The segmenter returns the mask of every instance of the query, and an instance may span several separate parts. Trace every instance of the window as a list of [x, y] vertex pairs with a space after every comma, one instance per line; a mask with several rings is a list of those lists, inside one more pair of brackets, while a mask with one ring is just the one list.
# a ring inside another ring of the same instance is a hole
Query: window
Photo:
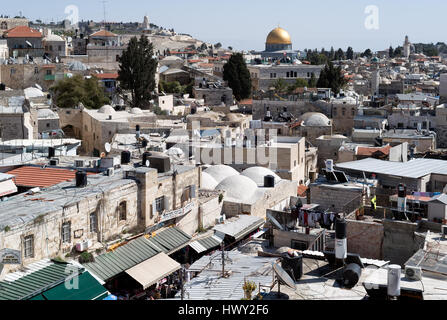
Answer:
[[3, 21], [1, 24], [1, 25], [0, 29], [4, 30], [8, 30], [8, 25], [6, 21]]
[[49, 128], [50, 127], [50, 123], [46, 123], [46, 127]]
[[124, 201], [120, 203], [119, 206], [118, 211], [119, 209], [119, 219], [120, 221], [124, 221], [127, 220], [127, 203]]
[[95, 233], [96, 233], [98, 229], [97, 226], [97, 216], [96, 212], [92, 212], [89, 217], [90, 227], [90, 232]]
[[34, 237], [33, 235], [29, 235], [24, 238], [24, 254], [25, 258], [33, 258], [34, 256]]
[[356, 112], [355, 109], [352, 109], [352, 116], [354, 117]]
[[35, 67], [34, 73], [37, 74], [39, 73], [39, 71], [38, 67]]
[[156, 207], [156, 212], [160, 213], [164, 211], [165, 210], [164, 205], [165, 201], [165, 197], [163, 196], [159, 198], [158, 197], [155, 201]]
[[346, 109], [344, 108], [342, 108], [342, 116], [345, 116], [346, 114]]
[[195, 197], [195, 186], [189, 186], [185, 188], [182, 197], [182, 202], [186, 202], [191, 200], [191, 199]]
[[62, 224], [62, 242], [65, 243], [70, 243], [71, 241], [71, 222], [67, 222]]
[[338, 115], [337, 114], [337, 110], [335, 107], [333, 110], [334, 116]]
[[52, 71], [51, 70], [47, 70], [46, 73], [46, 75], [52, 75]]
[[289, 72], [287, 72], [286, 75], [287, 78], [289, 78]]
[[62, 46], [58, 46], [58, 51], [62, 51]]
[[12, 75], [16, 73], [16, 70], [13, 68], [11, 68], [10, 73]]

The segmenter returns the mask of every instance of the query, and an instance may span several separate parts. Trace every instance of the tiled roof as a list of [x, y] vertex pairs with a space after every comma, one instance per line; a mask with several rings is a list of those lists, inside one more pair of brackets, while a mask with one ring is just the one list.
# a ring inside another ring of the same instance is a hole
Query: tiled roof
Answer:
[[17, 186], [32, 187], [50, 187], [58, 184], [64, 182], [74, 180], [76, 176], [76, 170], [49, 168], [44, 169], [40, 167], [28, 166], [23, 166], [6, 173], [15, 176], [13, 180]]
[[371, 156], [375, 153], [377, 152], [381, 152], [385, 155], [389, 155], [391, 147], [392, 146], [388, 145], [384, 147], [375, 147], [377, 148], [371, 147], [358, 147], [357, 151], [357, 155], [367, 156]]
[[8, 38], [42, 38], [42, 34], [39, 31], [26, 26], [19, 26], [14, 28], [7, 31], [6, 33]]
[[117, 35], [106, 30], [101, 30], [99, 31], [94, 33], [89, 36], [93, 37], [117, 37]]
[[103, 73], [101, 74], [94, 74], [95, 77], [99, 79], [117, 79], [118, 77], [118, 73]]

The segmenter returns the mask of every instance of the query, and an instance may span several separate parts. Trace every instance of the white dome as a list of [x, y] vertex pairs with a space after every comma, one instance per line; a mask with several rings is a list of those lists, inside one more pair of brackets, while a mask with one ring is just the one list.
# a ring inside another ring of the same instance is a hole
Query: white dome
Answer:
[[234, 200], [239, 201], [242, 203], [250, 203], [252, 202], [258, 188], [255, 182], [249, 178], [241, 175], [237, 175], [235, 176], [229, 177], [225, 179], [220, 183], [218, 185], [215, 189], [221, 191], [226, 191], [226, 196]]
[[236, 170], [229, 166], [223, 165], [216, 165], [210, 167], [203, 172], [205, 172], [214, 178], [217, 183], [223, 182], [222, 181], [226, 178], [239, 175], [239, 174]]
[[242, 172], [242, 175], [249, 178], [253, 181], [260, 187], [264, 187], [264, 180], [265, 176], [272, 175], [275, 179], [275, 184], [277, 184], [280, 180], [281, 182], [281, 178], [272, 171], [270, 169], [262, 167], [251, 167]]
[[111, 115], [115, 113], [116, 112], [112, 106], [108, 105], [105, 105], [99, 109], [98, 112], [99, 113]]
[[330, 126], [331, 122], [329, 118], [323, 114], [322, 113], [312, 112], [308, 112], [310, 113], [305, 113], [301, 118], [303, 121], [305, 126]]
[[130, 112], [132, 114], [141, 114], [144, 112], [139, 108], [132, 108]]
[[202, 176], [201, 187], [203, 189], [210, 190], [214, 190], [217, 186], [218, 184], [216, 180], [209, 174], [205, 172], [202, 172]]
[[43, 92], [37, 88], [33, 87], [29, 87], [29, 88], [24, 89], [24, 93], [26, 98], [42, 97], [45, 96]]

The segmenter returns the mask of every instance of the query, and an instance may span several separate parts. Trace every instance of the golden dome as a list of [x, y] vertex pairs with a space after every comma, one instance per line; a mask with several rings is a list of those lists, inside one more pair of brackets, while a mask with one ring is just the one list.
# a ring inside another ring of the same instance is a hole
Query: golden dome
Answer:
[[287, 31], [279, 27], [277, 27], [269, 33], [266, 43], [269, 44], [277, 44], [288, 45], [292, 44], [290, 35]]

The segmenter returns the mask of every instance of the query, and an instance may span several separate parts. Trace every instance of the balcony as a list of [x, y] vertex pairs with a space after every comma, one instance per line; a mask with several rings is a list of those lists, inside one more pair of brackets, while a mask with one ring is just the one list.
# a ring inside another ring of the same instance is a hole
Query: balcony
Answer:
[[47, 81], [55, 81], [55, 75], [45, 75], [44, 80]]

